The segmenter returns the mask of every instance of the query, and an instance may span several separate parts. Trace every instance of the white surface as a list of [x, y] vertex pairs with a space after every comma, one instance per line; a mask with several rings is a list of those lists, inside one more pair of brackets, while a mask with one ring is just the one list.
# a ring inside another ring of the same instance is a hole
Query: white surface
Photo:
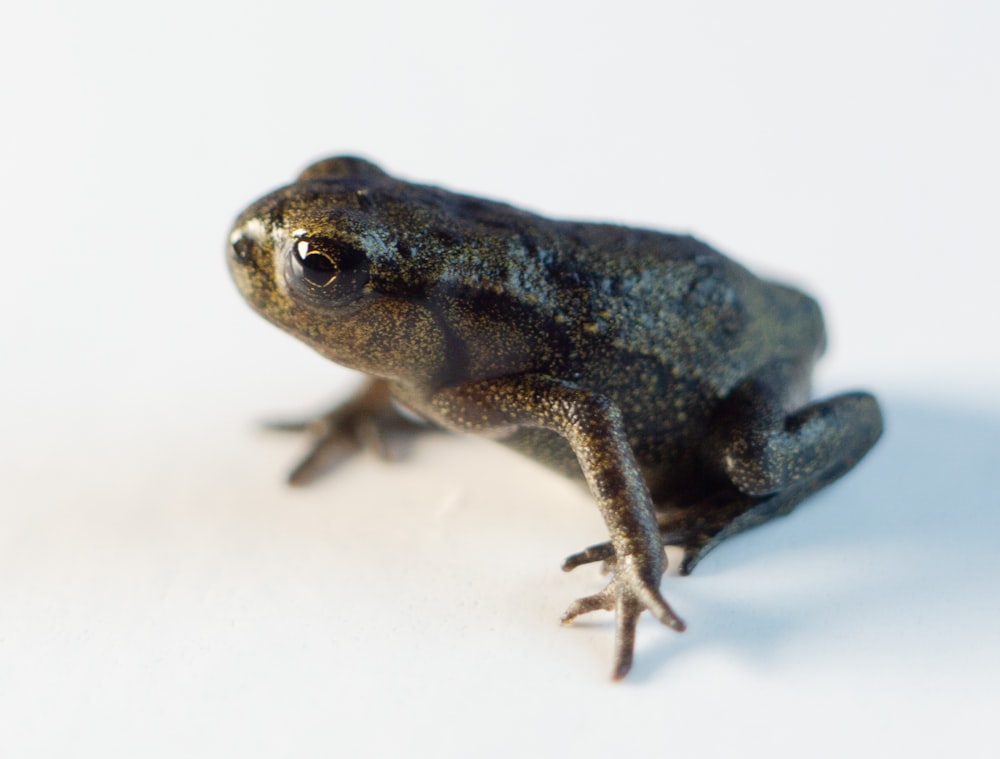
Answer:
[[[1, 323], [4, 433], [0, 485], [0, 753], [4, 756], [477, 756], [540, 755], [995, 756], [1000, 656], [999, 352], [996, 345], [999, 72], [996, 4], [984, 3], [719, 3], [321, 3], [133, 5], [107, 2], [4, 11], [0, 64], [6, 113], [0, 150], [7, 272]], [[361, 459], [311, 489], [290, 492], [280, 481], [303, 443], [254, 431], [253, 420], [316, 408], [348, 388], [348, 376], [250, 314], [228, 281], [222, 252], [229, 221], [242, 206], [319, 156], [346, 151], [370, 155], [395, 173], [506, 199], [549, 213], [690, 229], [756, 267], [800, 282], [823, 299], [833, 343], [819, 379], [823, 390], [869, 385], [887, 402], [888, 436], [856, 472], [793, 516], [722, 546], [689, 578], [667, 578], [664, 591], [690, 626], [682, 637], [643, 621], [635, 673], [625, 685], [609, 684], [611, 618], [598, 616], [564, 630], [556, 622], [566, 603], [601, 586], [596, 570], [558, 571], [563, 556], [602, 538], [602, 524], [584, 492], [480, 440], [426, 439], [396, 468]]]

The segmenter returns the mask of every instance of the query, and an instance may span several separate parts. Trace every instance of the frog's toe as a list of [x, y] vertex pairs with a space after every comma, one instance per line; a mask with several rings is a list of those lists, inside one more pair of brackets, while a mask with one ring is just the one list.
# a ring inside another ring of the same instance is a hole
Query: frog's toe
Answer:
[[616, 621], [613, 679], [617, 681], [623, 679], [628, 673], [632, 666], [637, 624], [640, 616], [644, 610], [648, 611], [662, 623], [678, 632], [683, 632], [686, 628], [685, 623], [674, 613], [657, 588], [643, 585], [637, 588], [625, 583], [617, 583], [617, 591], [615, 595], [615, 623]]
[[563, 624], [567, 624], [579, 615], [598, 610], [615, 611], [615, 639], [612, 678], [617, 681], [623, 679], [632, 668], [637, 624], [644, 607], [631, 593], [617, 592], [614, 580], [606, 589], [600, 593], [576, 600], [567, 610], [562, 619]]
[[315, 479], [345, 459], [363, 450], [369, 451], [382, 460], [395, 461], [404, 457], [408, 444], [416, 434], [430, 428], [400, 414], [392, 404], [387, 384], [382, 380], [372, 382], [355, 397], [325, 414], [311, 420], [271, 423], [266, 427], [278, 431], [305, 432], [311, 437], [311, 450], [289, 475], [289, 482], [294, 485], [303, 485]]
[[306, 433], [310, 439], [310, 449], [289, 474], [288, 481], [291, 485], [298, 486], [310, 483], [345, 459], [364, 449], [370, 449], [380, 458], [388, 458], [387, 448], [376, 425], [372, 420], [361, 415], [345, 413], [343, 406], [314, 419], [269, 421], [264, 424], [265, 430], [281, 432]]
[[562, 565], [562, 570], [568, 572], [578, 567], [591, 563], [600, 562], [605, 562], [605, 569], [610, 569], [614, 566], [608, 566], [608, 561], [613, 562], [615, 554], [613, 546], [609, 541], [604, 543], [591, 546], [566, 558]]
[[618, 596], [616, 606], [614, 656], [612, 679], [616, 681], [622, 680], [631, 669], [633, 661], [637, 624], [644, 607], [636, 600], [624, 594]]
[[567, 609], [561, 617], [561, 623], [565, 625], [570, 623], [577, 617], [596, 610], [613, 610], [616, 606], [611, 584], [599, 593], [575, 600]]
[[357, 439], [341, 434], [337, 430], [332, 430], [314, 439], [312, 448], [291, 471], [288, 477], [289, 484], [296, 486], [306, 485], [331, 469], [341, 461], [358, 452], [363, 447]]
[[600, 593], [578, 599], [564, 613], [561, 620], [563, 624], [568, 624], [580, 615], [599, 610], [613, 611], [615, 615], [615, 638], [613, 680], [622, 680], [632, 667], [637, 623], [642, 612], [647, 610], [663, 624], [679, 632], [685, 631], [685, 623], [674, 613], [657, 588], [615, 576]]

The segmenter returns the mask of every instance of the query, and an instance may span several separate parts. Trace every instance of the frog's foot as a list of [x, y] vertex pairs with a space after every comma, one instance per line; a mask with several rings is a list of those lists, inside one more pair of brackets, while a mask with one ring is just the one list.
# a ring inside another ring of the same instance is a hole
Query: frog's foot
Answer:
[[628, 555], [603, 591], [577, 600], [566, 610], [561, 619], [562, 624], [568, 624], [580, 615], [599, 610], [614, 611], [616, 625], [613, 679], [622, 680], [632, 667], [636, 628], [640, 614], [646, 609], [661, 622], [680, 633], [686, 629], [685, 623], [675, 614], [658, 589], [658, 579], [654, 580], [649, 571], [643, 569], [645, 563], [638, 560]]
[[369, 450], [382, 460], [395, 461], [401, 457], [399, 441], [426, 428], [402, 415], [392, 405], [388, 385], [384, 380], [373, 380], [351, 399], [317, 418], [305, 421], [268, 423], [267, 429], [280, 431], [305, 432], [311, 437], [312, 447], [308, 453], [291, 472], [288, 478], [289, 483], [296, 486], [308, 484], [346, 458], [362, 450]]

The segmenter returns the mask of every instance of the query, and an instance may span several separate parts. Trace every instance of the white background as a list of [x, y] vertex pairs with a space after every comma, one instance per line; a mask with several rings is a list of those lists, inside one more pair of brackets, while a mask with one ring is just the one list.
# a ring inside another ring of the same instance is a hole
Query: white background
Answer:
[[[6, 757], [119, 756], [996, 756], [1000, 671], [1000, 427], [998, 321], [1000, 70], [998, 5], [984, 2], [397, 2], [242, 3], [18, 3], [0, 17], [3, 257], [0, 490], [0, 754]], [[817, 383], [823, 393], [860, 385], [878, 392], [887, 410], [887, 437], [855, 472], [790, 517], [722, 546], [689, 578], [666, 578], [663, 591], [690, 626], [682, 637], [644, 619], [632, 678], [610, 684], [611, 616], [559, 628], [561, 609], [603, 582], [594, 568], [561, 574], [562, 557], [602, 538], [604, 529], [586, 493], [495, 446], [471, 439], [427, 438], [395, 468], [362, 457], [309, 489], [292, 492], [281, 481], [305, 441], [259, 432], [258, 420], [307, 413], [348, 392], [353, 378], [250, 313], [227, 278], [223, 242], [238, 210], [318, 157], [344, 151], [366, 154], [396, 174], [512, 201], [549, 214], [690, 230], [757, 269], [799, 283], [823, 300], [832, 342]]]

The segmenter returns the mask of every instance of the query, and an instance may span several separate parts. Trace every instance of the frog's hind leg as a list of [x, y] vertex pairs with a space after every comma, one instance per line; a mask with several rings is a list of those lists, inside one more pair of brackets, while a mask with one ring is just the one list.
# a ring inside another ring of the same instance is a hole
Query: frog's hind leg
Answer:
[[798, 503], [848, 472], [868, 451], [881, 435], [883, 424], [879, 406], [872, 395], [856, 391], [809, 404], [788, 415], [769, 388], [783, 386], [770, 378], [766, 381], [754, 380], [737, 389], [720, 409], [706, 456], [713, 459], [734, 489], [729, 498], [715, 496], [720, 505], [681, 510], [678, 514], [667, 510], [660, 525], [665, 543], [682, 545], [685, 552], [681, 573], [689, 573], [703, 556], [724, 539], [780, 515], [788, 514]]
[[[661, 505], [657, 515], [663, 544], [682, 547], [684, 554], [679, 573], [688, 574], [709, 551], [728, 537], [792, 511], [798, 503], [848, 472], [879, 438], [883, 420], [875, 399], [866, 393], [849, 393], [808, 405], [786, 416], [767, 394], [754, 391], [760, 388], [747, 384], [720, 410], [718, 434], [708, 441], [708, 454], [715, 457], [724, 479], [718, 491], [687, 505]], [[587, 562], [614, 560], [609, 544], [601, 544], [569, 557], [562, 567], [567, 571]]]
[[669, 508], [659, 514], [660, 532], [664, 545], [680, 547], [684, 552], [678, 571], [682, 575], [690, 574], [705, 555], [727, 538], [777, 517], [788, 514], [803, 500], [848, 470], [844, 469], [827, 480], [812, 480], [808, 487], [794, 488], [769, 496], [761, 497], [746, 496], [733, 489], [721, 492], [698, 504], [681, 508]]

